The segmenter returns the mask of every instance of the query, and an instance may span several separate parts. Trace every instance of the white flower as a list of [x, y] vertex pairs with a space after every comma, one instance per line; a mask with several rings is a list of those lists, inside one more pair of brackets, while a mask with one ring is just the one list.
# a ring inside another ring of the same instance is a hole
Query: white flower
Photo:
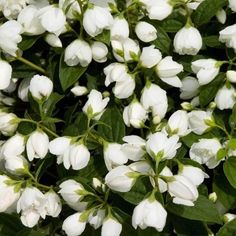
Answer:
[[6, 18], [10, 20], [13, 19], [17, 18], [17, 16], [26, 6], [27, 0], [1, 0], [0, 3], [0, 8]]
[[101, 232], [101, 236], [119, 236], [122, 230], [122, 226], [116, 219], [112, 218], [107, 218], [103, 223]]
[[200, 59], [193, 62], [191, 67], [193, 71], [196, 75], [198, 79], [200, 85], [204, 85], [209, 83], [218, 75], [220, 67], [217, 65], [217, 61], [213, 59]]
[[119, 40], [112, 40], [111, 43], [113, 50], [114, 57], [115, 57], [117, 61], [122, 62], [131, 62], [138, 59], [139, 53], [140, 55], [140, 50], [139, 46], [137, 42], [130, 38], [125, 38], [127, 39]]
[[59, 197], [55, 192], [51, 191], [48, 192], [44, 194], [44, 195], [46, 199], [46, 206], [45, 206], [47, 213], [45, 213], [49, 216], [56, 217], [60, 214], [62, 207], [61, 201]]
[[123, 119], [126, 125], [126, 126], [130, 127], [131, 124], [134, 128], [142, 128], [147, 118], [148, 118], [147, 113], [147, 112], [142, 105], [137, 99], [134, 99], [129, 105], [124, 108], [123, 115]]
[[9, 185], [5, 182], [12, 180], [10, 178], [4, 175], [0, 175], [0, 212], [5, 212], [10, 208], [15, 205], [20, 196], [20, 191], [16, 192], [14, 188], [14, 185]]
[[162, 59], [162, 55], [159, 49], [156, 49], [154, 45], [152, 45], [148, 47], [144, 47], [140, 56], [140, 61], [142, 66], [146, 68], [151, 68], [158, 64], [161, 60]]
[[229, 0], [229, 5], [230, 9], [234, 12], [236, 12], [236, 1], [234, 0]]
[[87, 166], [90, 159], [90, 153], [85, 145], [80, 143], [74, 143], [70, 145], [70, 146], [65, 152], [63, 156], [63, 163], [65, 168], [69, 170], [70, 166], [75, 170], [79, 170], [82, 169]]
[[218, 21], [222, 24], [226, 24], [225, 23], [227, 19], [227, 15], [226, 12], [223, 8], [219, 10], [218, 10], [216, 14], [216, 17]]
[[174, 112], [170, 117], [167, 124], [167, 133], [168, 131], [172, 134], [176, 134], [180, 136], [184, 136], [188, 134], [191, 131], [188, 128], [188, 117], [187, 112], [182, 110], [177, 110], [179, 111]]
[[66, 11], [66, 15], [68, 19], [76, 19], [78, 13], [80, 16], [81, 12], [81, 11], [79, 3], [78, 4], [77, 0], [59, 0], [59, 6], [65, 13]]
[[163, 206], [156, 200], [148, 199], [144, 199], [146, 200], [141, 201], [134, 209], [132, 217], [132, 224], [135, 229], [137, 229], [138, 225], [141, 229], [145, 229], [148, 227], [153, 227], [159, 232], [161, 232], [165, 226], [166, 223], [167, 213]]
[[125, 39], [129, 37], [129, 25], [126, 19], [121, 16], [119, 16], [114, 18], [114, 21], [110, 31], [111, 36], [111, 40], [121, 40]]
[[46, 156], [48, 151], [49, 139], [47, 135], [47, 134], [40, 130], [37, 130], [30, 134], [30, 135], [26, 145], [27, 154], [29, 161], [31, 161], [35, 158], [38, 159], [42, 159]]
[[181, 94], [180, 93], [180, 98], [185, 100], [186, 99], [190, 99], [194, 97], [198, 94], [200, 85], [199, 84], [198, 80], [196, 78], [189, 76], [188, 76], [183, 79], [182, 80], [182, 87], [180, 88]]
[[199, 186], [204, 180], [204, 178], [208, 178], [209, 176], [206, 174], [199, 168], [189, 165], [183, 165], [180, 170], [179, 169], [178, 175], [181, 175], [185, 177], [193, 183], [194, 185]]
[[117, 143], [106, 143], [104, 147], [104, 158], [105, 164], [106, 166], [109, 171], [114, 168], [121, 165], [125, 164], [128, 160], [128, 156], [126, 154], [122, 149], [122, 145]]
[[109, 4], [116, 5], [116, 4], [115, 0], [90, 0], [90, 2], [97, 6], [99, 6], [107, 9], [110, 10]]
[[157, 64], [156, 68], [156, 72], [162, 81], [172, 86], [176, 87], [180, 87], [182, 86], [182, 82], [181, 81], [176, 75], [183, 71], [183, 66], [180, 64], [174, 61], [173, 60], [171, 56], [168, 56], [164, 58]]
[[154, 41], [157, 37], [157, 32], [156, 28], [152, 25], [144, 21], [139, 21], [135, 27], [135, 32], [138, 38], [142, 41], [147, 43], [148, 42]]
[[128, 136], [124, 136], [123, 139], [126, 143], [122, 144], [121, 150], [127, 155], [130, 160], [135, 161], [139, 161], [144, 156], [145, 152], [145, 147], [146, 141], [140, 137], [135, 135], [132, 135]]
[[97, 62], [102, 63], [106, 61], [107, 59], [108, 49], [107, 47], [104, 43], [100, 42], [94, 42], [91, 46], [93, 60], [95, 60]]
[[210, 126], [206, 124], [206, 121], [213, 121], [212, 113], [208, 111], [207, 112], [200, 110], [202, 111], [190, 111], [192, 112], [188, 113], [189, 121], [189, 127], [192, 131], [193, 132], [199, 135], [203, 134], [208, 128], [209, 130]]
[[81, 86], [78, 85], [74, 86], [71, 90], [71, 92], [76, 96], [80, 96], [84, 95], [88, 93], [88, 89], [84, 86]]
[[184, 27], [177, 32], [174, 38], [174, 47], [176, 52], [181, 55], [196, 55], [200, 50], [202, 46], [202, 38], [200, 32], [195, 27], [189, 26], [188, 25]]
[[227, 80], [231, 82], [232, 83], [236, 83], [236, 71], [230, 70], [229, 69], [226, 73], [226, 76]]
[[19, 156], [11, 156], [5, 157], [5, 169], [9, 172], [13, 174], [18, 175], [25, 174], [28, 168], [28, 163], [26, 159], [21, 155], [17, 155]]
[[74, 66], [79, 64], [83, 67], [85, 67], [89, 65], [92, 60], [92, 51], [90, 45], [85, 41], [80, 39], [76, 39], [67, 46], [65, 50], [65, 54], [64, 59], [65, 63], [69, 66]]
[[198, 196], [198, 191], [196, 185], [195, 185], [187, 178], [181, 175], [176, 175], [172, 177], [170, 177], [174, 179], [168, 182], [167, 181], [169, 195], [170, 194], [173, 198], [173, 203], [178, 204], [189, 206], [194, 206], [194, 202], [197, 200]]
[[23, 79], [20, 83], [20, 84], [18, 88], [18, 96], [22, 101], [27, 102], [28, 102], [28, 95], [29, 89], [31, 78], [27, 78]]
[[86, 103], [83, 108], [83, 112], [87, 114], [87, 116], [96, 120], [99, 120], [105, 110], [106, 107], [110, 99], [111, 98], [107, 98], [109, 97], [103, 99], [102, 96], [102, 94], [98, 91], [93, 89], [93, 90], [89, 93], [87, 102]]
[[61, 41], [60, 38], [56, 35], [52, 33], [48, 33], [45, 37], [45, 40], [50, 46], [55, 47], [62, 48], [62, 46], [63, 46]]
[[3, 135], [8, 136], [14, 135], [12, 134], [15, 133], [15, 132], [18, 126], [19, 121], [17, 116], [16, 115], [12, 113], [0, 112], [0, 131]]
[[40, 20], [41, 24], [45, 30], [58, 36], [59, 35], [64, 31], [65, 31], [66, 17], [63, 11], [59, 8], [53, 5], [50, 5], [40, 9], [38, 12], [38, 16]]
[[97, 213], [93, 212], [89, 215], [88, 221], [91, 226], [95, 229], [98, 229], [102, 224], [105, 217], [105, 210], [102, 209], [97, 211], [95, 212]]
[[156, 133], [150, 135], [148, 138], [146, 145], [146, 149], [149, 154], [154, 160], [158, 157], [159, 158], [161, 158], [161, 160], [170, 159], [172, 159], [176, 154], [177, 150], [181, 145], [181, 143], [178, 143], [179, 139], [180, 138], [176, 135], [174, 135], [169, 138], [168, 138], [166, 134], [160, 132], [156, 132]]
[[216, 105], [220, 110], [231, 109], [232, 109], [234, 105], [236, 102], [235, 93], [236, 91], [233, 86], [229, 86], [225, 85], [223, 87], [219, 89], [216, 95], [214, 100], [216, 104]]
[[223, 219], [225, 223], [229, 222], [235, 219], [236, 217], [236, 215], [231, 213], [226, 213], [225, 215], [224, 213]]
[[171, 4], [170, 4], [168, 0], [149, 1], [144, 0], [140, 0], [145, 6], [148, 12], [148, 15], [150, 19], [157, 20], [161, 21], [162, 20], [169, 16], [172, 12], [173, 8]]
[[206, 164], [209, 169], [212, 169], [216, 167], [220, 162], [220, 159], [218, 162], [217, 157], [217, 152], [223, 147], [217, 139], [200, 139], [198, 142], [193, 144], [190, 149], [189, 154], [190, 158], [195, 161], [201, 164]]
[[127, 69], [127, 67], [123, 64], [117, 63], [113, 63], [104, 68], [104, 72], [106, 76], [105, 85], [107, 88], [112, 82], [116, 82], [115, 86], [112, 91], [117, 98], [122, 99], [128, 98], [128, 97], [132, 95], [135, 88], [135, 81], [132, 75], [128, 74]]
[[236, 50], [236, 24], [229, 26], [219, 32], [220, 36], [219, 37], [219, 41], [223, 43], [226, 43], [226, 46], [230, 48], [233, 48], [235, 52]]
[[6, 89], [10, 84], [12, 75], [12, 69], [11, 65], [7, 62], [2, 60], [0, 60], [0, 75], [1, 73], [0, 82], [0, 90]]
[[24, 152], [25, 148], [25, 141], [24, 136], [19, 134], [15, 134], [15, 135], [8, 139], [4, 144], [1, 150], [1, 156], [2, 154], [4, 158], [19, 156]]
[[34, 75], [30, 82], [29, 90], [34, 98], [39, 100], [48, 99], [52, 92], [53, 88], [53, 84], [51, 80], [47, 77], [46, 76]]
[[83, 16], [83, 25], [84, 29], [90, 36], [94, 37], [101, 33], [104, 29], [108, 29], [112, 26], [113, 22], [113, 18], [111, 14], [108, 9], [103, 8], [98, 6], [93, 5], [93, 6], [88, 7]]
[[60, 189], [58, 193], [60, 193], [63, 198], [71, 208], [78, 211], [82, 211], [86, 208], [87, 204], [85, 202], [81, 202], [82, 198], [83, 200], [83, 195], [79, 194], [79, 191], [84, 191], [84, 189], [83, 185], [79, 183], [74, 180], [66, 180], [59, 185]]
[[62, 225], [62, 228], [65, 232], [67, 236], [77, 236], [82, 234], [85, 229], [86, 225], [86, 222], [82, 221], [80, 221], [80, 218], [82, 213], [76, 213], [72, 215], [71, 215], [65, 219]]
[[0, 47], [4, 52], [9, 54], [13, 56], [16, 56], [16, 52], [18, 49], [17, 44], [21, 42], [22, 38], [20, 35], [22, 31], [22, 27], [20, 23], [16, 21], [12, 20], [6, 22], [0, 26]]
[[35, 226], [38, 222], [40, 218], [40, 217], [45, 218], [46, 216], [46, 208], [45, 210], [46, 199], [44, 195], [41, 191], [34, 187], [27, 187], [23, 192], [20, 198], [17, 203], [17, 213], [21, 213], [21, 220], [24, 225], [31, 228]]
[[115, 168], [109, 171], [105, 178], [105, 182], [108, 187], [113, 190], [120, 192], [129, 192], [134, 184], [137, 177], [138, 176], [133, 177], [132, 175], [135, 175], [135, 172], [130, 168], [127, 166], [123, 165], [121, 166], [115, 167]]
[[44, 33], [45, 31], [45, 30], [41, 24], [41, 23], [38, 16], [38, 8], [33, 5], [29, 5], [23, 9], [18, 16], [17, 21], [22, 25], [24, 34], [31, 35], [39, 35]]
[[[168, 189], [166, 181], [165, 181], [161, 178], [159, 177], [158, 179], [158, 183], [161, 194], [162, 193], [166, 192]], [[171, 177], [172, 175], [173, 177], [173, 174], [170, 169], [166, 166], [165, 166], [161, 172], [160, 171], [159, 176]], [[154, 180], [150, 178], [151, 183], [153, 186], [154, 188], [155, 186], [155, 182]]]
[[152, 112], [154, 123], [158, 123], [164, 118], [167, 111], [168, 105], [166, 91], [159, 87], [158, 85], [148, 82], [145, 86], [142, 92], [141, 98], [141, 102], [142, 104], [146, 110], [151, 110]]

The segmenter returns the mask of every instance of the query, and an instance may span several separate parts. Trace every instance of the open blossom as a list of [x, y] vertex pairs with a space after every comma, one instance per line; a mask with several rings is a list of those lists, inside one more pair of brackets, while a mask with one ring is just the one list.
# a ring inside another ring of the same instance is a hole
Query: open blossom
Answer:
[[198, 142], [193, 144], [190, 149], [189, 154], [191, 159], [201, 164], [206, 164], [207, 167], [211, 169], [215, 168], [220, 162], [220, 160], [217, 160], [217, 153], [222, 147], [221, 143], [216, 139], [200, 139]]
[[234, 25], [231, 25], [227, 27], [219, 32], [219, 41], [223, 43], [226, 43], [226, 46], [230, 48], [233, 48], [235, 52], [236, 50], [236, 39], [235, 41], [236, 33], [236, 24], [232, 24]]
[[151, 68], [155, 66], [161, 61], [162, 57], [162, 55], [159, 49], [156, 49], [154, 45], [152, 45], [148, 47], [144, 47], [140, 56], [140, 60], [141, 64], [144, 68]]
[[0, 47], [4, 52], [9, 54], [13, 56], [16, 56], [16, 53], [18, 49], [18, 43], [20, 43], [22, 39], [21, 35], [20, 35], [22, 32], [22, 27], [20, 23], [14, 20], [11, 20], [6, 22], [0, 26]]
[[15, 19], [16, 19], [18, 15], [26, 6], [26, 4], [29, 2], [26, 0], [1, 0], [0, 3], [0, 9], [2, 10], [3, 14], [6, 18], [10, 20]]
[[200, 59], [193, 62], [191, 67], [193, 71], [196, 75], [198, 79], [200, 85], [204, 85], [209, 83], [218, 75], [220, 67], [215, 59]]
[[56, 217], [60, 214], [62, 207], [61, 201], [59, 197], [55, 192], [51, 191], [48, 192], [44, 194], [44, 195], [46, 199], [46, 204], [45, 208], [47, 213], [45, 213], [49, 216]]
[[202, 46], [202, 38], [200, 32], [195, 27], [189, 26], [185, 26], [176, 33], [174, 40], [174, 47], [176, 52], [181, 55], [195, 55], [198, 53]]
[[[101, 233], [101, 236], [119, 236], [122, 230], [122, 226], [116, 219], [112, 218], [106, 218], [103, 222]], [[112, 228], [112, 232], [111, 230]]]
[[128, 136], [124, 136], [123, 139], [124, 143], [121, 148], [123, 152], [125, 152], [127, 156], [128, 156], [130, 160], [137, 161], [141, 160], [145, 153], [145, 147], [146, 141], [140, 137], [136, 135], [130, 135]]
[[138, 225], [141, 229], [145, 229], [148, 227], [153, 227], [159, 232], [161, 232], [165, 226], [166, 223], [167, 213], [163, 206], [156, 200], [149, 199], [145, 199], [137, 205], [134, 209], [132, 217], [132, 224], [135, 229], [137, 229]]
[[110, 32], [111, 34], [111, 39], [114, 40], [123, 40], [128, 38], [129, 36], [129, 25], [127, 21], [124, 17], [120, 16], [116, 17], [114, 19], [113, 26], [112, 24]]
[[65, 52], [64, 60], [67, 65], [70, 66], [75, 66], [79, 64], [83, 67], [85, 67], [89, 65], [91, 63], [92, 59], [92, 51], [90, 46], [86, 41], [79, 39], [77, 39], [73, 41], [66, 47]]
[[102, 95], [99, 91], [95, 90], [92, 90], [88, 96], [88, 99], [86, 103], [83, 108], [83, 112], [87, 114], [87, 116], [96, 120], [99, 120], [105, 110], [106, 107], [110, 99], [111, 98], [107, 98], [109, 97], [103, 99], [102, 96]]
[[146, 145], [146, 149], [149, 154], [154, 160], [158, 157], [159, 158], [162, 160], [168, 159], [172, 159], [176, 154], [177, 150], [181, 145], [181, 143], [178, 143], [179, 139], [180, 138], [176, 135], [174, 135], [169, 138], [168, 138], [166, 134], [160, 132], [156, 132], [156, 133], [150, 135], [148, 138]]
[[90, 36], [94, 37], [101, 33], [104, 29], [108, 29], [112, 26], [113, 22], [113, 18], [111, 14], [107, 9], [95, 5], [91, 5], [93, 6], [88, 7], [83, 16], [83, 26], [85, 30]]

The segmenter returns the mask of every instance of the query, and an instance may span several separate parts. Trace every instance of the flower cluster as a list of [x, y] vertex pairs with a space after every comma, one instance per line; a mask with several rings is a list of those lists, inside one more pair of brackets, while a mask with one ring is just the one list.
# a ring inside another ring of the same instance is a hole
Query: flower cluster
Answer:
[[[71, 236], [90, 235], [114, 236], [125, 235], [156, 235], [158, 231], [162, 235], [225, 235], [229, 232], [233, 235], [236, 223], [235, 207], [236, 169], [236, 27], [235, 20], [236, 0], [39, 0], [0, 0], [0, 11], [2, 15], [0, 29], [0, 177], [0, 234], [7, 232], [18, 235], [63, 235]], [[16, 221], [16, 233], [12, 227], [12, 219]]]

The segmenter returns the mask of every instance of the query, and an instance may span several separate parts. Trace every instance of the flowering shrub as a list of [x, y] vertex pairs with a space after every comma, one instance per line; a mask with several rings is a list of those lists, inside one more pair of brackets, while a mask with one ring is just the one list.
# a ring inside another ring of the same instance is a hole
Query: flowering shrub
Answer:
[[105, 236], [183, 235], [190, 236], [216, 235], [221, 236], [236, 235], [236, 127], [236, 24], [235, 20], [236, 0], [50, 0], [0, 0], [1, 15], [0, 38], [1, 59], [0, 64], [0, 136], [0, 234], [6, 236], [54, 236], [100, 235]]

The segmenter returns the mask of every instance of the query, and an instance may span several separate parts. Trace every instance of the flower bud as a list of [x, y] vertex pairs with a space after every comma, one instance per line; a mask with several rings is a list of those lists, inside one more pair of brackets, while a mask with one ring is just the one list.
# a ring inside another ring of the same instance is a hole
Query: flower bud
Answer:
[[148, 42], [154, 41], [157, 37], [157, 32], [156, 28], [152, 25], [144, 21], [139, 21], [135, 28], [135, 32], [138, 38], [142, 41], [147, 43]]
[[91, 213], [89, 216], [88, 221], [89, 223], [95, 230], [99, 228], [102, 224], [105, 217], [105, 210], [102, 209]]
[[148, 199], [144, 199], [146, 200], [141, 201], [134, 209], [132, 217], [132, 224], [135, 229], [137, 229], [138, 225], [141, 229], [145, 229], [148, 227], [153, 227], [159, 232], [163, 231], [163, 227], [164, 228], [166, 223], [167, 213], [163, 206], [156, 200]]
[[31, 79], [30, 78], [27, 78], [23, 79], [20, 83], [20, 84], [18, 88], [18, 96], [22, 101], [26, 102], [30, 101], [28, 99], [28, 95], [30, 83]]
[[196, 74], [200, 85], [204, 85], [209, 83], [218, 75], [219, 71], [219, 67], [216, 60], [212, 59], [199, 59], [199, 60], [192, 62], [192, 66], [191, 67], [194, 73]]
[[35, 158], [38, 159], [42, 159], [47, 155], [49, 143], [49, 139], [47, 135], [47, 134], [40, 130], [37, 130], [30, 134], [30, 135], [26, 145], [27, 154], [29, 161], [31, 161]]
[[19, 122], [19, 121], [18, 117], [14, 114], [12, 113], [0, 112], [0, 132], [4, 135], [6, 136], [10, 136], [14, 134], [18, 126]]
[[71, 89], [71, 92], [76, 96], [82, 96], [88, 93], [88, 89], [84, 86], [81, 86], [77, 85]]
[[108, 49], [106, 45], [104, 43], [100, 42], [94, 42], [91, 46], [93, 60], [94, 60], [99, 63], [104, 63], [107, 59]]
[[236, 1], [234, 0], [229, 0], [229, 8], [234, 12], [236, 12]]
[[227, 19], [227, 15], [226, 12], [222, 7], [222, 9], [217, 11], [216, 16], [217, 20], [222, 24], [226, 24], [225, 23]]
[[226, 77], [228, 81], [232, 83], [236, 83], [236, 71], [230, 70], [229, 69], [226, 73]]
[[182, 87], [180, 88], [181, 94], [180, 93], [180, 98], [185, 100], [186, 99], [190, 99], [196, 96], [199, 92], [199, 88], [200, 86], [198, 80], [195, 78], [190, 76], [186, 76], [182, 81]]
[[216, 139], [200, 139], [198, 142], [193, 144], [190, 149], [189, 154], [190, 158], [195, 161], [201, 164], [206, 164], [209, 169], [212, 169], [216, 167], [220, 162], [220, 160], [217, 160], [217, 153], [222, 147], [221, 143]]
[[153, 44], [152, 46], [146, 47], [143, 48], [140, 56], [140, 60], [141, 66], [145, 67], [146, 68], [151, 68], [158, 64], [161, 60], [162, 59], [162, 55], [159, 49], [155, 49], [155, 47]]
[[143, 127], [146, 120], [148, 118], [147, 113], [147, 112], [142, 105], [142, 104], [135, 99], [129, 104], [129, 105], [124, 108], [123, 115], [123, 119], [126, 125], [126, 126], [130, 127], [131, 124], [134, 128], [141, 128]]
[[190, 26], [185, 26], [177, 32], [174, 38], [174, 47], [176, 52], [181, 55], [196, 55], [200, 50], [202, 46], [202, 39], [201, 35], [198, 30], [194, 27]]
[[216, 192], [213, 192], [209, 194], [208, 199], [214, 203], [217, 201], [217, 196]]
[[0, 90], [4, 90], [5, 89], [10, 85], [12, 74], [12, 69], [11, 65], [7, 62], [2, 60], [0, 60], [0, 75], [1, 73], [0, 82]]
[[[112, 218], [109, 218], [105, 219], [103, 223], [101, 232], [101, 236], [119, 236], [122, 230], [122, 226], [116, 219]], [[112, 232], [111, 230], [112, 228]]]
[[59, 197], [55, 192], [51, 191], [48, 192], [44, 194], [44, 195], [46, 199], [46, 209], [47, 213], [46, 214], [53, 217], [58, 217], [59, 213], [60, 214], [62, 207], [61, 201]]
[[216, 95], [214, 100], [218, 109], [223, 110], [228, 109], [232, 109], [234, 105], [236, 102], [235, 93], [236, 91], [233, 86], [229, 86], [225, 85], [223, 87], [219, 89]]
[[53, 88], [53, 84], [51, 80], [48, 77], [44, 76], [36, 75], [31, 79], [30, 84], [29, 90], [34, 98], [40, 100], [48, 99], [52, 92]]
[[83, 112], [90, 118], [97, 120], [99, 120], [105, 110], [106, 107], [110, 99], [110, 98], [107, 97], [103, 99], [102, 96], [102, 94], [98, 91], [93, 89], [90, 93], [89, 93], [87, 102], [86, 103], [83, 108]]
[[85, 31], [92, 37], [94, 37], [101, 33], [104, 29], [108, 29], [112, 26], [113, 22], [113, 18], [111, 14], [107, 9], [95, 5], [91, 5], [93, 6], [86, 8], [88, 9], [84, 12], [83, 19], [83, 26]]
[[75, 66], [79, 64], [83, 67], [86, 67], [91, 63], [92, 59], [92, 51], [90, 45], [85, 41], [80, 39], [76, 39], [67, 46], [65, 50], [64, 60], [67, 65], [70, 66]]
[[49, 45], [53, 47], [62, 48], [62, 43], [60, 39], [57, 35], [50, 33], [51, 34], [47, 34], [45, 37], [45, 40]]
[[109, 171], [114, 168], [121, 165], [125, 164], [128, 160], [128, 155], [127, 157], [123, 150], [122, 152], [122, 145], [117, 143], [106, 143], [104, 147], [104, 159], [106, 166]]
[[62, 228], [65, 232], [67, 236], [77, 236], [82, 234], [85, 229], [86, 225], [86, 222], [80, 220], [82, 213], [76, 213], [70, 216], [65, 219], [62, 225]]
[[112, 41], [113, 40], [123, 40], [129, 37], [129, 26], [127, 20], [121, 16], [119, 16], [114, 18], [114, 22], [112, 26], [110, 32]]
[[214, 121], [212, 116], [211, 112], [199, 111], [193, 111], [189, 113], [188, 112], [189, 122], [189, 127], [192, 131], [193, 132], [199, 135], [203, 134], [206, 130], [207, 131], [210, 127], [206, 121], [210, 121], [212, 122]]

